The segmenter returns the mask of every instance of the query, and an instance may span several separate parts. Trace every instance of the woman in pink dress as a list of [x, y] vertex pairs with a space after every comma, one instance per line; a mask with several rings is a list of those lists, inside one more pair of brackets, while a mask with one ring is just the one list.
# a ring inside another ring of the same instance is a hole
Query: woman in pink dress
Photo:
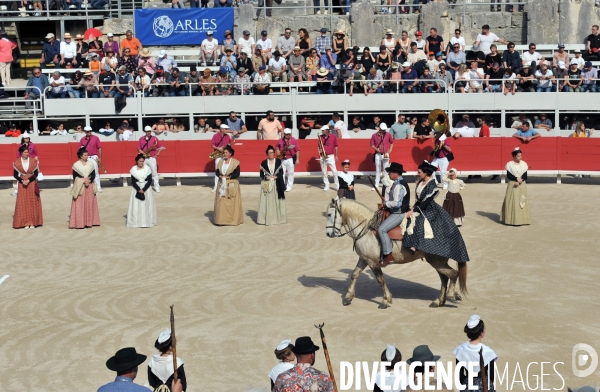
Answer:
[[[21, 139], [21, 145], [27, 145], [29, 153], [28, 157], [36, 161], [37, 161], [38, 171], [39, 173], [39, 164], [38, 151], [34, 143], [30, 141], [31, 139], [29, 135], [26, 132]], [[18, 192], [18, 182], [13, 180], [13, 186], [14, 190], [11, 194], [12, 196], [16, 196]], [[16, 151], [16, 158], [21, 158], [21, 153], [19, 152], [20, 148]]]
[[19, 149], [20, 157], [13, 163], [14, 177], [18, 182], [18, 191], [13, 220], [13, 227], [17, 229], [22, 228], [28, 229], [43, 225], [42, 208], [39, 189], [37, 185], [38, 167], [37, 161], [29, 156], [29, 150], [26, 145], [22, 145]]
[[88, 153], [84, 148], [80, 148], [77, 153], [79, 159], [73, 166], [73, 177], [74, 181], [71, 193], [72, 199], [72, 203], [69, 224], [69, 228], [77, 228], [81, 229], [100, 225], [99, 209], [96, 195], [97, 189], [94, 183], [95, 175], [94, 165], [88, 159]]

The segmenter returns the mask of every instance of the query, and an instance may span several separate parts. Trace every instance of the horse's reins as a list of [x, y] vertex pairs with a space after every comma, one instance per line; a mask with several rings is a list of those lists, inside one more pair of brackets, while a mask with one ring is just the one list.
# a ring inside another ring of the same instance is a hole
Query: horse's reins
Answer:
[[345, 233], [342, 233], [342, 230], [337, 228], [335, 225], [337, 218], [338, 211], [341, 216], [341, 212], [338, 205], [336, 203], [335, 208], [334, 221], [333, 219], [334, 225], [332, 226], [326, 226], [326, 229], [332, 228], [334, 231], [338, 231], [341, 233], [335, 237], [342, 237], [348, 234], [353, 240], [353, 251], [355, 250], [356, 242], [366, 235], [368, 229], [367, 224], [363, 227], [356, 237], [352, 236], [354, 231], [360, 226], [366, 222], [366, 220], [364, 220], [353, 228], [350, 228], [350, 226], [342, 222], [342, 226], [346, 227], [347, 229]]

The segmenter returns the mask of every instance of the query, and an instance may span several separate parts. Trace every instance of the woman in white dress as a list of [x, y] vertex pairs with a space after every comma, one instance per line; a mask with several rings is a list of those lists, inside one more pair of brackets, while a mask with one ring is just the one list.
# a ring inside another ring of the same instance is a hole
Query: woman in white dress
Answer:
[[292, 344], [290, 339], [286, 339], [281, 342], [277, 347], [274, 352], [277, 358], [280, 362], [272, 368], [269, 374], [271, 381], [271, 390], [273, 390], [276, 381], [278, 376], [282, 373], [295, 367], [293, 363], [296, 357], [292, 350], [294, 349], [294, 345]]
[[127, 227], [132, 227], [136, 228], [143, 227], [151, 227], [157, 225], [157, 214], [154, 193], [151, 187], [152, 183], [152, 172], [148, 165], [144, 165], [145, 159], [142, 154], [138, 154], [135, 159], [137, 164], [130, 170], [132, 186], [132, 190], [129, 203], [129, 207], [127, 217]]
[[273, 146], [269, 145], [266, 151], [268, 158], [261, 163], [260, 176], [262, 180], [259, 198], [259, 204], [257, 220], [257, 224], [270, 225], [277, 225], [287, 223], [287, 217], [285, 203], [285, 187], [283, 177], [283, 168], [281, 160], [275, 157], [275, 150]]

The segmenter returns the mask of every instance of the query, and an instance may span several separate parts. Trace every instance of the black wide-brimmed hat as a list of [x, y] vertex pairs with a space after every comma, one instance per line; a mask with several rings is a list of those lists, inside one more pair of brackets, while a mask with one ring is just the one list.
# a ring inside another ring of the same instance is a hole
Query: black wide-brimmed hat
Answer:
[[441, 356], [434, 355], [431, 351], [427, 345], [419, 345], [413, 351], [413, 356], [406, 361], [407, 364], [411, 364], [413, 362], [422, 362], [420, 363], [435, 361], [439, 360]]
[[145, 362], [147, 356], [142, 354], [138, 354], [134, 347], [129, 347], [118, 350], [114, 356], [107, 360], [106, 365], [108, 369], [118, 372], [127, 370], [135, 367]]
[[399, 163], [395, 162], [392, 162], [389, 167], [385, 168], [386, 172], [396, 172], [399, 174], [401, 174], [405, 172], [403, 169], [403, 165]]
[[418, 168], [426, 172], [436, 172], [438, 168], [427, 161], [423, 161], [419, 166]]
[[293, 353], [298, 355], [314, 353], [320, 349], [319, 346], [315, 346], [311, 338], [307, 336], [303, 337], [300, 337], [296, 339], [294, 347], [292, 350]]

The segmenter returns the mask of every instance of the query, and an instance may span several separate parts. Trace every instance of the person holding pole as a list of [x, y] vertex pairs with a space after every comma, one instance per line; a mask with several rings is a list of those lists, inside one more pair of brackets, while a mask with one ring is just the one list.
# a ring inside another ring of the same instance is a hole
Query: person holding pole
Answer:
[[[149, 361], [148, 366], [148, 383], [152, 386], [153, 390], [162, 385], [170, 386], [174, 377], [174, 367], [172, 337], [171, 329], [167, 328], [159, 335], [155, 343], [155, 347], [161, 352], [152, 356]], [[187, 383], [184, 368], [184, 364], [181, 358], [177, 357], [177, 377], [181, 382], [183, 390], [187, 390]]]
[[309, 336], [296, 338], [293, 353], [296, 355], [297, 363], [295, 367], [280, 374], [277, 379], [273, 391], [276, 392], [282, 392], [288, 390], [311, 390], [322, 392], [332, 392], [336, 390], [330, 376], [312, 367], [315, 362], [315, 354], [320, 348], [314, 344]]

